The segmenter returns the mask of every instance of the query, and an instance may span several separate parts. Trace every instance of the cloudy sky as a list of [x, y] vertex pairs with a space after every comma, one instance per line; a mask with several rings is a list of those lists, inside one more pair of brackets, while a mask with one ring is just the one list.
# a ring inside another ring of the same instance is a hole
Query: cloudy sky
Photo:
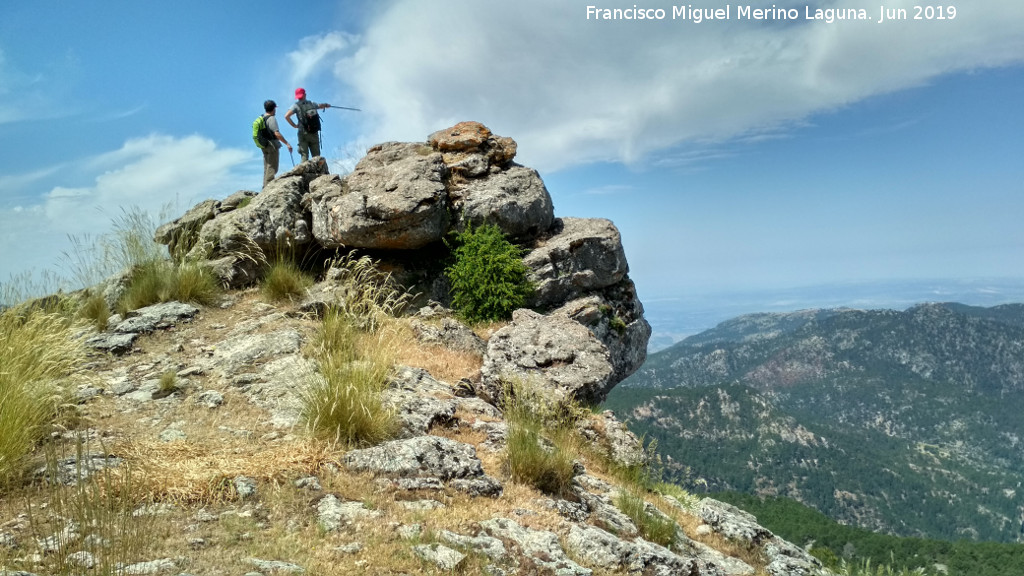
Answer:
[[[642, 299], [851, 282], [1004, 279], [1024, 280], [1024, 1], [977, 0], [919, 14], [911, 2], [887, 0], [884, 9], [904, 9], [908, 19], [879, 21], [884, 5], [863, 0], [758, 1], [749, 6], [792, 10], [797, 19], [740, 20], [738, 3], [692, 1], [691, 8], [730, 9], [729, 20], [672, 19], [673, 3], [647, 2], [637, 8], [666, 10], [664, 20], [588, 20], [586, 7], [632, 9], [634, 1], [606, 4], [585, 1], [379, 0], [305, 3], [111, 0], [100, 2], [34, 1], [7, 5], [0, 29], [0, 281], [28, 270], [59, 269], [69, 236], [101, 234], [127, 206], [176, 215], [196, 202], [261, 185], [261, 158], [251, 140], [251, 123], [268, 97], [287, 107], [298, 85], [315, 101], [360, 108], [362, 113], [328, 110], [324, 118], [324, 152], [338, 172], [355, 163], [369, 145], [386, 140], [422, 141], [429, 133], [463, 120], [477, 120], [520, 143], [518, 161], [541, 171], [560, 216], [608, 217], [619, 226]], [[808, 19], [820, 12], [868, 16], [868, 21]]]

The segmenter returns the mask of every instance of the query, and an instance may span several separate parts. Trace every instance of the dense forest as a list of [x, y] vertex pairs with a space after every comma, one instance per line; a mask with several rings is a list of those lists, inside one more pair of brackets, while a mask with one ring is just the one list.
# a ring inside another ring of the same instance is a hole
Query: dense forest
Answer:
[[922, 568], [931, 573], [944, 573], [950, 576], [1019, 576], [1024, 573], [1024, 544], [963, 541], [948, 541], [898, 537], [876, 533], [868, 530], [838, 524], [819, 512], [787, 498], [765, 498], [733, 492], [712, 494], [714, 498], [733, 504], [755, 515], [760, 524], [787, 540], [810, 548], [811, 552], [829, 566], [835, 567], [842, 558], [854, 564], [868, 558], [873, 565], [890, 565], [896, 568]]

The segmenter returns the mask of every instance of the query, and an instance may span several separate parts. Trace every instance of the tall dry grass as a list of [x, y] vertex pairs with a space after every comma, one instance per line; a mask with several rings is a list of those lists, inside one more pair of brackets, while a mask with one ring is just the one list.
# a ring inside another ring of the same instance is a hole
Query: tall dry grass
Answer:
[[387, 379], [394, 364], [393, 347], [390, 343], [391, 333], [386, 330], [368, 333], [359, 329], [352, 318], [338, 310], [332, 309], [325, 315], [314, 342], [312, 354], [318, 366], [318, 373], [311, 375], [309, 384], [302, 395], [303, 408], [302, 417], [307, 427], [314, 436], [349, 447], [373, 445], [392, 438], [397, 430], [397, 421], [393, 412], [381, 399], [381, 392], [387, 387]]
[[76, 325], [65, 315], [23, 305], [0, 313], [0, 483], [11, 480], [22, 471], [25, 458], [46, 434], [51, 423], [55, 421], [61, 406], [66, 400], [70, 383], [82, 374], [81, 367], [85, 358], [85, 350], [81, 339], [75, 337]]

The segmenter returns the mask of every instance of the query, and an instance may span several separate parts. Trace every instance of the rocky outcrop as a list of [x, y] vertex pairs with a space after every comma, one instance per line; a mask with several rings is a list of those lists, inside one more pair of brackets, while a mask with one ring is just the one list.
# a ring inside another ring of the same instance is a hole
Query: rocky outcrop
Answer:
[[552, 236], [546, 239], [523, 259], [530, 270], [530, 278], [536, 287], [533, 305], [545, 307], [569, 301], [585, 293], [601, 289], [619, 283], [628, 272], [628, 266], [618, 230], [610, 220], [602, 219], [561, 218], [555, 221], [551, 229]]
[[482, 380], [479, 391], [482, 396], [495, 403], [501, 403], [505, 385], [516, 383], [529, 383], [553, 391], [561, 398], [574, 398], [586, 404], [598, 404], [615, 383], [612, 378], [614, 372], [608, 349], [584, 325], [563, 315], [543, 315], [524, 308], [515, 312], [511, 323], [491, 336], [482, 368]]
[[[206, 264], [229, 287], [249, 285], [262, 275], [268, 258], [280, 250], [372, 250], [409, 288], [444, 304], [450, 301], [441, 261], [448, 250], [441, 241], [450, 233], [485, 224], [495, 225], [527, 251], [524, 260], [536, 289], [529, 305], [535, 312], [524, 310], [487, 345], [449, 317], [438, 324], [421, 322], [414, 328], [421, 339], [441, 342], [460, 341], [464, 350], [483, 354], [485, 362], [480, 392], [495, 400], [510, 379], [537, 378], [557, 396], [597, 404], [614, 385], [637, 369], [645, 358], [650, 329], [630, 279], [619, 232], [608, 219], [555, 218], [552, 198], [537, 171], [514, 163], [517, 146], [513, 139], [495, 135], [479, 122], [464, 122], [430, 135], [425, 143], [388, 142], [372, 147], [351, 173], [344, 176], [329, 174], [323, 157], [303, 163], [269, 183], [261, 193], [239, 192], [221, 202], [206, 200], [157, 231], [156, 240], [167, 244], [172, 252]], [[307, 310], [318, 313], [338, 295], [328, 277], [314, 288]]]
[[322, 189], [315, 189], [311, 204], [314, 234], [321, 245], [327, 248], [347, 247], [398, 250], [417, 249], [440, 240], [447, 230], [449, 218], [445, 180], [447, 169], [440, 155], [421, 144], [392, 142], [374, 146], [344, 180], [334, 180]]

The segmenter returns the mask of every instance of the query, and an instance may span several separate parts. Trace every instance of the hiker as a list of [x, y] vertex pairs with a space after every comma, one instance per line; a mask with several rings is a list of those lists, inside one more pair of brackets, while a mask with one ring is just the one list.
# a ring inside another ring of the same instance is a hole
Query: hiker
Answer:
[[[319, 139], [320, 121], [318, 111], [329, 108], [330, 104], [323, 103], [319, 104], [306, 99], [305, 89], [300, 87], [295, 90], [296, 103], [289, 109], [285, 116], [286, 121], [293, 127], [298, 129], [298, 147], [302, 161], [306, 161], [311, 157], [320, 156], [320, 143]], [[298, 123], [292, 120], [293, 115], [298, 115]]]
[[[265, 137], [267, 144], [261, 147], [264, 159], [264, 177], [263, 186], [265, 187], [275, 176], [279, 166], [279, 150], [283, 142], [291, 154], [293, 149], [280, 131], [276, 117], [276, 103], [272, 100], [266, 100], [264, 104], [265, 112], [263, 116], [266, 128]], [[257, 145], [261, 145], [258, 140]]]

